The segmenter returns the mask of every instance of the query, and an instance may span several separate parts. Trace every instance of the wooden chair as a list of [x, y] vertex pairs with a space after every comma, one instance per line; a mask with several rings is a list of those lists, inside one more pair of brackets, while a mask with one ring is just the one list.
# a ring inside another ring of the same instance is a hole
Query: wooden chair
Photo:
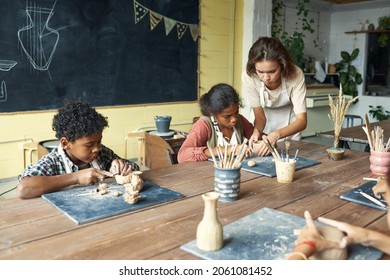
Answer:
[[43, 157], [45, 155], [49, 153], [49, 150], [41, 145], [37, 142], [27, 142], [29, 143], [25, 143], [22, 145], [23, 153], [23, 158], [24, 168], [25, 168], [30, 164], [34, 162], [33, 158], [33, 154], [36, 154], [36, 161]]
[[158, 136], [150, 134], [144, 131], [139, 131], [137, 132], [130, 132], [125, 138], [125, 155], [127, 159], [128, 157], [127, 148], [128, 144], [128, 140], [132, 138], [137, 138], [138, 142], [138, 150], [137, 163], [141, 168], [148, 169], [152, 169], [170, 166], [173, 164], [173, 160], [172, 156], [174, 152], [171, 146], [162, 138]]

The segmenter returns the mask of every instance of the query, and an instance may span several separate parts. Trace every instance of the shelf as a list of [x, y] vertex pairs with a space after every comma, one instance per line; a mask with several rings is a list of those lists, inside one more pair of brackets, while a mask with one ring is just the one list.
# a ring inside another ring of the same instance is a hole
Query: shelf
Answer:
[[390, 31], [390, 30], [374, 30], [370, 31], [366, 30], [367, 31], [347, 31], [344, 33], [349, 34], [367, 33], [389, 33]]

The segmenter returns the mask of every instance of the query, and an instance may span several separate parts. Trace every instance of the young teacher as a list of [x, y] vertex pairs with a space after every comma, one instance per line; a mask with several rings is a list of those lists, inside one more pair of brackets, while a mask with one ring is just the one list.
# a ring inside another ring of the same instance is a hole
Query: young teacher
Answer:
[[[302, 131], [306, 128], [307, 123], [306, 104], [306, 91], [305, 80], [303, 72], [299, 67], [294, 64], [288, 52], [278, 39], [270, 37], [260, 37], [252, 46], [249, 52], [246, 70], [242, 75], [243, 94], [246, 96], [250, 106], [253, 110], [254, 116], [254, 132], [249, 140], [249, 145], [252, 147], [253, 142], [262, 139], [262, 134], [268, 134], [267, 138], [274, 144], [278, 141], [287, 137], [293, 140], [300, 140]], [[270, 152], [263, 143], [258, 153], [262, 157]]]

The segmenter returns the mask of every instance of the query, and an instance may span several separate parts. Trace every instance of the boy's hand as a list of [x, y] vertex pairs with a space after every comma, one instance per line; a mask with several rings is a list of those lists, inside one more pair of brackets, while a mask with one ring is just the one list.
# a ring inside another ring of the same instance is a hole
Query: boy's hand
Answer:
[[78, 184], [84, 186], [97, 184], [105, 178], [105, 175], [101, 170], [93, 168], [87, 168], [89, 169], [82, 170], [74, 173], [77, 177]]
[[124, 161], [120, 159], [116, 159], [114, 160], [113, 160], [109, 171], [113, 174], [117, 174], [125, 176], [131, 173], [132, 172], [132, 168]]

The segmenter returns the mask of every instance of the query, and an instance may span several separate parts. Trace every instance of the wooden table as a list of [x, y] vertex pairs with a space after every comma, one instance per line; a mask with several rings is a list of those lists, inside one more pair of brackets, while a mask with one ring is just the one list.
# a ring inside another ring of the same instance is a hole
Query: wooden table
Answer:
[[[340, 141], [357, 143], [364, 144], [368, 145], [369, 143], [366, 134], [362, 128], [362, 125], [358, 125], [360, 126], [356, 126], [348, 128], [344, 128], [341, 130], [340, 137]], [[381, 121], [370, 123], [371, 129], [372, 129], [376, 126], [377, 126], [381, 127], [384, 131], [384, 143], [386, 143], [390, 136], [390, 120], [384, 120], [386, 121]], [[323, 132], [318, 134], [318, 136], [329, 138], [334, 138], [334, 130], [330, 130], [332, 131]], [[367, 149], [366, 147], [366, 151], [369, 151], [369, 145]]]
[[[211, 162], [192, 162], [144, 172], [143, 178], [181, 193], [186, 197], [165, 204], [118, 215], [81, 225], [77, 225], [47, 202], [41, 198], [25, 200], [13, 199], [0, 201], [0, 259], [133, 259], [137, 260], [150, 259], [200, 259], [180, 249], [180, 246], [196, 238], [196, 229], [203, 216], [204, 204], [200, 194], [213, 190], [214, 170]], [[372, 175], [369, 169], [369, 154], [356, 151], [347, 151], [344, 159], [340, 161], [330, 161], [325, 152], [326, 146], [304, 142], [292, 142], [291, 150], [299, 149], [301, 157], [319, 160], [320, 164], [296, 172], [294, 182], [289, 184], [278, 183], [276, 179], [241, 171], [241, 191], [239, 200], [232, 202], [218, 202], [218, 213], [221, 223], [227, 225], [264, 207], [272, 208], [284, 212], [302, 216], [305, 210], [309, 210], [314, 217], [323, 216], [351, 223], [390, 234], [386, 220], [385, 212], [340, 199], [339, 195], [364, 182], [362, 178]]]

